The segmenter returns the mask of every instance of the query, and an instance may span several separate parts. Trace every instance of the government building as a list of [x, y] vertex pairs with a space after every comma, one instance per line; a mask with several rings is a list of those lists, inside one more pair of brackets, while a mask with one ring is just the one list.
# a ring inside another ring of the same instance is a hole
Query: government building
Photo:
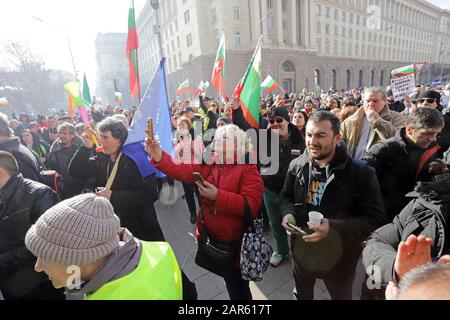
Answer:
[[[193, 92], [201, 80], [210, 82], [217, 50], [223, 29], [226, 37], [226, 91], [229, 96], [247, 68], [259, 37], [263, 34], [262, 79], [269, 74], [288, 92], [297, 92], [305, 88], [309, 90], [348, 89], [373, 85], [384, 86], [389, 84], [391, 69], [422, 61], [429, 63], [417, 76], [418, 82], [425, 84], [436, 80], [450, 81], [450, 11], [442, 9], [422, 0], [208, 0], [160, 0], [159, 8], [155, 11], [149, 0], [136, 21], [140, 43], [140, 69], [142, 90], [146, 89], [162, 55], [167, 58], [166, 69], [168, 77], [168, 87], [171, 98], [175, 98], [175, 91], [184, 80], [189, 79]], [[215, 91], [210, 87], [208, 94], [216, 96]]]

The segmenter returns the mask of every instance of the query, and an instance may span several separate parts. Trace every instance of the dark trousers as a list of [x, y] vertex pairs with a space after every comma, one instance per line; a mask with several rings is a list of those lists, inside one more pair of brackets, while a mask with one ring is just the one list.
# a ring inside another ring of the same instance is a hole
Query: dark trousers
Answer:
[[189, 211], [192, 215], [196, 215], [197, 213], [196, 203], [195, 200], [194, 195], [196, 192], [195, 193], [195, 188], [192, 184], [186, 183], [182, 182], [184, 183], [182, 183], [186, 199], [187, 204], [189, 209]]
[[[323, 280], [332, 300], [352, 300], [352, 287], [355, 274], [355, 268], [346, 274], [335, 272], [330, 272], [330, 274], [319, 278]], [[314, 300], [314, 289], [317, 277], [317, 276], [308, 271], [303, 269], [294, 261], [293, 264], [293, 269], [295, 284], [294, 295], [294, 299], [299, 300]]]
[[252, 295], [250, 290], [249, 281], [243, 280], [241, 274], [241, 270], [234, 270], [231, 274], [224, 278], [229, 296], [231, 301], [240, 300], [252, 300]]

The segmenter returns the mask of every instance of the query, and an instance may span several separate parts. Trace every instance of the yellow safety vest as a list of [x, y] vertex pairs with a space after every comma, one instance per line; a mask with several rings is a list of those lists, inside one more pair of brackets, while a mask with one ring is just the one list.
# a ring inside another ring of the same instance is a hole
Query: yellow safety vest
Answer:
[[160, 242], [142, 242], [142, 253], [140, 261], [136, 269], [131, 273], [121, 278], [108, 283], [103, 286], [94, 293], [88, 296], [86, 300], [182, 300], [182, 282], [181, 273], [175, 256], [169, 244]]

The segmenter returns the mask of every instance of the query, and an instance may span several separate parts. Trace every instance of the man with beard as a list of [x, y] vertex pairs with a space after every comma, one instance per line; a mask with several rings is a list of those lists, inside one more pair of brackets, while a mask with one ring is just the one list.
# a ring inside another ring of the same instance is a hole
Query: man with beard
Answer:
[[83, 141], [80, 137], [76, 136], [76, 130], [74, 126], [68, 123], [64, 123], [58, 127], [58, 133], [59, 139], [56, 140], [51, 147], [50, 152], [46, 160], [46, 166], [50, 169], [55, 170], [62, 178], [62, 179], [58, 186], [58, 190], [61, 200], [64, 200], [72, 197], [80, 193], [83, 187], [83, 181], [71, 177], [68, 172], [69, 163], [77, 150], [83, 145]]
[[[282, 225], [292, 236], [292, 253], [295, 284], [294, 298], [304, 300], [312, 300], [314, 296], [315, 279], [323, 279], [332, 299], [352, 300], [352, 287], [357, 263], [361, 253], [363, 241], [378, 227], [382, 226], [386, 221], [380, 189], [374, 169], [363, 162], [350, 158], [344, 144], [340, 143], [340, 120], [330, 112], [320, 111], [310, 116], [306, 129], [306, 151], [302, 156], [291, 162], [281, 196], [280, 210], [283, 217]], [[308, 222], [308, 215], [313, 211], [321, 213], [324, 217], [320, 224]], [[308, 234], [301, 234], [291, 226], [297, 225]]]

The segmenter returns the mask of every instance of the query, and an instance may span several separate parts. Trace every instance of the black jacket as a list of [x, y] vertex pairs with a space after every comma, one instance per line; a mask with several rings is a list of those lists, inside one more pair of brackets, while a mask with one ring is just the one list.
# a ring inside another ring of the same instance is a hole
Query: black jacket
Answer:
[[[438, 144], [442, 147], [442, 154], [450, 149], [450, 112], [447, 112], [444, 116], [444, 121], [445, 124], [443, 129], [439, 135], [438, 134], [437, 140]], [[447, 163], [450, 164], [450, 161]]]
[[[373, 168], [361, 161], [355, 160], [350, 157], [344, 144], [337, 146], [335, 157], [327, 167], [327, 180], [320, 206], [320, 211], [330, 222], [330, 231], [327, 237], [316, 244], [306, 244], [300, 236], [293, 236], [292, 247], [292, 254], [295, 262], [303, 268], [311, 272], [316, 273], [318, 277], [334, 274], [341, 274], [346, 275], [354, 273], [362, 248], [362, 242], [367, 239], [371, 232], [386, 222], [379, 185]], [[293, 161], [290, 165], [281, 197], [280, 211], [283, 216], [292, 214], [296, 217], [297, 225], [307, 230], [308, 213], [307, 198], [309, 191], [313, 163], [306, 151], [302, 156]]]
[[418, 175], [416, 180], [416, 176], [420, 160], [426, 151], [436, 146], [435, 142], [427, 149], [423, 149], [409, 142], [406, 137], [406, 130], [403, 128], [392, 138], [378, 142], [370, 148], [363, 158], [370, 165], [376, 169], [382, 192], [388, 219], [390, 221], [408, 204], [409, 200], [406, 196], [409, 192], [413, 191], [417, 181], [421, 181], [425, 182], [430, 181], [432, 175], [428, 172], [429, 164], [437, 158], [442, 158], [442, 150], [435, 153], [426, 161]]
[[39, 165], [35, 157], [31, 151], [23, 145], [20, 142], [19, 138], [13, 138], [0, 143], [0, 150], [9, 152], [13, 154], [17, 161], [19, 168], [20, 173], [26, 178], [35, 181], [40, 181]]
[[27, 250], [25, 246], [24, 239], [26, 234], [29, 229], [46, 210], [55, 205], [58, 201], [58, 197], [50, 188], [39, 183], [26, 179], [21, 175], [12, 177], [5, 187], [0, 191], [1, 197], [4, 203], [0, 212], [0, 290], [7, 299], [53, 299], [62, 298], [63, 294], [59, 293], [55, 290], [51, 290], [51, 284], [44, 273], [38, 273], [34, 271], [34, 267], [36, 260], [32, 253]]
[[[158, 200], [157, 186], [154, 174], [144, 179], [134, 161], [123, 154], [119, 164], [117, 175], [111, 189], [112, 191], [111, 202], [114, 208], [115, 212], [120, 218], [122, 226], [128, 229], [138, 238], [144, 241], [164, 241], [164, 237], [158, 222], [153, 203]], [[85, 147], [81, 147], [76, 153], [69, 166], [69, 173], [73, 178], [84, 179], [95, 178], [95, 182], [94, 187], [105, 187], [109, 176], [114, 166], [109, 156], [102, 154], [92, 155], [94, 151]]]
[[[289, 140], [286, 144], [279, 143], [279, 155], [277, 161], [271, 161], [268, 163], [261, 157], [259, 157], [262, 177], [264, 182], [265, 188], [277, 194], [279, 194], [283, 188], [290, 163], [304, 152], [305, 148], [305, 139], [296, 126], [289, 124], [289, 131], [290, 135]], [[269, 128], [267, 131], [267, 160], [270, 159], [272, 154], [271, 145], [272, 138], [279, 138], [274, 136]], [[265, 174], [271, 170], [276, 170], [276, 174]], [[259, 154], [261, 156], [261, 151]]]
[[388, 103], [389, 107], [390, 110], [395, 111], [400, 113], [404, 111], [406, 107], [405, 106], [403, 102], [399, 101], [396, 101], [392, 103]]
[[411, 201], [394, 220], [393, 222], [380, 228], [374, 232], [367, 242], [367, 244], [363, 251], [363, 263], [366, 268], [381, 271], [381, 284], [387, 285], [389, 281], [397, 281], [395, 274], [394, 265], [398, 248], [401, 241], [405, 241], [411, 235], [423, 235], [432, 239], [431, 255], [434, 261], [438, 260], [442, 256], [450, 253], [449, 241], [450, 233], [449, 229], [450, 217], [450, 175], [443, 175], [444, 179], [439, 181], [424, 185], [419, 186], [416, 190], [408, 195]]
[[71, 147], [66, 149], [60, 144], [58, 140], [54, 142], [51, 148], [49, 153], [46, 158], [46, 167], [53, 170], [57, 171], [62, 177], [62, 179], [59, 183], [59, 197], [63, 200], [73, 197], [81, 193], [84, 184], [84, 180], [73, 177], [68, 173], [69, 164], [78, 149], [82, 146], [83, 142], [82, 139], [76, 136], [74, 143]]

